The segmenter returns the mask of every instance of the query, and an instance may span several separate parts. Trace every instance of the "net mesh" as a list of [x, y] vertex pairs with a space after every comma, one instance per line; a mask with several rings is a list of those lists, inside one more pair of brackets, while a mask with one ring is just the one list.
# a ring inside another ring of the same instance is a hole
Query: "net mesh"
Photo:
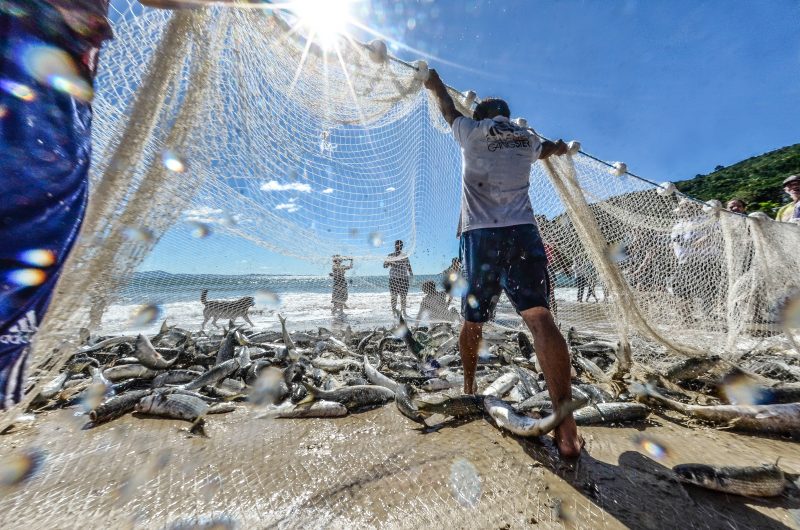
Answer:
[[[275, 302], [283, 281], [282, 311], [301, 306], [295, 320], [300, 327], [330, 325], [332, 255], [352, 256], [354, 269], [347, 272], [352, 327], [391, 321], [387, 277], [369, 273], [386, 260], [395, 239], [403, 240], [409, 258], [434, 256], [445, 270], [453, 253], [460, 192], [460, 154], [439, 111], [422, 86], [421, 72], [400, 60], [374, 61], [367, 46], [350, 40], [327, 52], [298, 35], [277, 12], [264, 9], [214, 8], [184, 12], [143, 10], [135, 3], [115, 2], [111, 12], [117, 38], [105, 48], [96, 85], [92, 203], [37, 346], [35, 380], [51, 370], [72, 350], [81, 327], [96, 333], [125, 333], [138, 309], [155, 305], [174, 323], [191, 329], [201, 323], [200, 289], [211, 288], [210, 298], [263, 292], [263, 308], [254, 310], [259, 325], [276, 326]], [[797, 338], [783, 323], [794, 323], [792, 303], [797, 287], [797, 227], [731, 214], [674, 193], [582, 153], [535, 164], [531, 174], [531, 193], [539, 227], [548, 246], [555, 288], [554, 307], [561, 328], [587, 329], [621, 341], [622, 350], [652, 364], [672, 354], [735, 356], [758, 347], [787, 349]], [[303, 293], [291, 292], [292, 276], [255, 277], [274, 254], [301, 258], [318, 273], [302, 277]], [[153, 250], [161, 254], [173, 252], [175, 261], [195, 262], [204, 275], [167, 275], [145, 270]], [[417, 275], [410, 290], [407, 310], [414, 314], [422, 297], [418, 285], [441, 275]], [[521, 326], [507, 301], [501, 301], [494, 323], [508, 327]], [[226, 276], [225, 263], [251, 263], [250, 280]], [[460, 110], [469, 113], [466, 95], [450, 90]]]
[[[332, 255], [351, 257], [353, 268], [345, 271], [347, 325], [365, 328], [392, 323], [388, 273], [383, 266], [398, 238], [411, 262], [435, 263], [412, 278], [406, 309], [414, 316], [420, 306], [422, 280], [439, 283], [454, 254], [460, 195], [460, 152], [436, 106], [422, 86], [423, 72], [398, 60], [374, 61], [367, 46], [350, 41], [333, 52], [322, 51], [292, 31], [284, 19], [269, 10], [219, 7], [183, 12], [144, 10], [135, 2], [114, 1], [111, 15], [117, 37], [104, 48], [96, 88], [91, 201], [79, 241], [72, 253], [36, 345], [29, 397], [77, 349], [83, 327], [96, 336], [156, 329], [161, 322], [151, 317], [140, 323], [143, 306], [184, 328], [197, 330], [203, 322], [200, 290], [210, 289], [209, 298], [257, 297], [251, 316], [257, 328], [276, 328], [278, 310], [290, 314], [294, 329], [332, 326], [331, 299], [337, 297]], [[797, 346], [797, 303], [800, 233], [796, 226], [732, 214], [672, 192], [582, 153], [535, 163], [531, 175], [531, 196], [549, 256], [554, 286], [553, 309], [563, 331], [573, 328], [618, 341], [627, 361], [657, 368], [675, 356], [720, 354], [732, 358], [755, 349], [785, 350]], [[501, 300], [493, 325], [518, 329], [522, 324], [507, 301]], [[179, 262], [200, 273], [168, 274], [154, 271], [170, 261]], [[310, 274], [296, 275], [274, 256], [303, 260]], [[466, 95], [451, 90], [461, 112], [470, 112]], [[284, 502], [274, 524], [292, 515], [292, 507]], [[230, 275], [228, 263], [251, 274]], [[381, 462], [397, 462], [396, 455], [383, 455]], [[381, 470], [364, 469], [367, 479]], [[242, 481], [260, 480], [244, 473]]]

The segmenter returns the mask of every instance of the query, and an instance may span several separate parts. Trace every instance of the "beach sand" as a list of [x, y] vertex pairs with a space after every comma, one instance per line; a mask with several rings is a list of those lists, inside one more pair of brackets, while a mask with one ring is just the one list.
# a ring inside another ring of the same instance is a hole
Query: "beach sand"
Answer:
[[[445, 424], [436, 431], [422, 433], [391, 405], [342, 418], [296, 420], [254, 419], [255, 411], [245, 407], [227, 415], [208, 417], [208, 438], [189, 436], [186, 422], [128, 416], [98, 427], [81, 431], [82, 420], [71, 410], [52, 411], [0, 438], [0, 458], [30, 446], [49, 454], [42, 469], [23, 486], [0, 497], [0, 528], [169, 528], [178, 523], [222, 516], [244, 528], [304, 527], [353, 528], [377, 527], [430, 528], [799, 528], [800, 500], [793, 494], [771, 500], [750, 499], [681, 486], [670, 477], [669, 467], [690, 461], [722, 465], [755, 465], [778, 460], [785, 472], [800, 472], [800, 446], [788, 440], [744, 435], [695, 425], [691, 429], [655, 412], [648, 423], [636, 426], [582, 428], [587, 451], [575, 466], [559, 461], [550, 438], [524, 440], [505, 435], [482, 418], [462, 424]], [[666, 457], [658, 462], [633, 440], [644, 433], [667, 449]]]

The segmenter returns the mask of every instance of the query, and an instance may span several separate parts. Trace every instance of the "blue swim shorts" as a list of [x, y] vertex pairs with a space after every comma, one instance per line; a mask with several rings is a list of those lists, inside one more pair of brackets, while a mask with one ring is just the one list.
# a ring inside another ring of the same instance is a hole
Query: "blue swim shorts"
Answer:
[[91, 105], [37, 82], [20, 58], [27, 48], [51, 45], [11, 15], [0, 13], [0, 152], [2, 156], [0, 167], [0, 308], [0, 410], [20, 400], [24, 386], [29, 344], [37, 330], [48, 305], [62, 266], [77, 237], [87, 202], [91, 136]]
[[474, 229], [463, 233], [460, 240], [460, 252], [467, 289], [462, 298], [462, 315], [466, 321], [480, 323], [490, 320], [503, 290], [518, 313], [534, 307], [548, 307], [547, 261], [544, 247], [537, 227], [534, 223], [507, 227]]

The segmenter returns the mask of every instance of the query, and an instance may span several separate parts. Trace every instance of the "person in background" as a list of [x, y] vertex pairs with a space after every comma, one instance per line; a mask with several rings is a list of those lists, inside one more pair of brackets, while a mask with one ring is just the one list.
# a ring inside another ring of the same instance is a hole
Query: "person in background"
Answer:
[[577, 289], [577, 300], [579, 303], [584, 301], [584, 292], [586, 292], [586, 302], [589, 302], [589, 299], [592, 295], [598, 302], [594, 289], [594, 282], [593, 277], [594, 275], [593, 268], [587, 256], [581, 255], [574, 260], [572, 269]]
[[[345, 272], [353, 268], [353, 258], [344, 258], [339, 255], [332, 256], [332, 272], [328, 274], [333, 278], [332, 301], [332, 315], [344, 316], [345, 305], [349, 295]], [[350, 261], [346, 266], [344, 261]]]
[[789, 222], [800, 223], [800, 175], [792, 175], [783, 180], [783, 186], [784, 192], [790, 197], [791, 202], [780, 208], [776, 216], [776, 220], [782, 222]]
[[[544, 246], [535, 221], [529, 191], [532, 165], [539, 159], [567, 154], [569, 147], [562, 141], [554, 142], [540, 139], [532, 129], [520, 126], [510, 120], [510, 109], [506, 101], [496, 98], [487, 98], [478, 103], [471, 117], [462, 116], [436, 70], [431, 69], [424, 86], [433, 93], [443, 117], [452, 129], [453, 135], [462, 150], [462, 178], [461, 211], [459, 222], [460, 252], [467, 291], [462, 298], [462, 315], [464, 319], [459, 340], [459, 346], [464, 372], [464, 393], [476, 394], [475, 376], [483, 326], [494, 312], [500, 295], [504, 292], [533, 334], [536, 354], [543, 370], [553, 405], [557, 409], [571, 397], [569, 352], [565, 341], [554, 321], [548, 305], [547, 263]], [[582, 446], [574, 418], [569, 414], [555, 430], [556, 443], [562, 456], [578, 457]]]
[[[95, 78], [101, 47], [114, 36], [108, 18], [109, 0], [2, 0], [0, 4], [0, 152], [3, 158], [0, 167], [0, 284], [0, 409], [7, 409], [21, 399], [26, 375], [30, 343], [48, 307], [63, 266], [77, 238], [86, 210], [89, 187], [88, 175], [91, 157], [92, 104]], [[181, 3], [155, 0], [140, 0], [143, 5], [154, 7], [187, 7]]]
[[437, 291], [435, 282], [431, 281], [424, 281], [421, 286], [421, 290], [425, 295], [421, 303], [416, 319], [416, 324], [418, 327], [423, 320], [427, 320], [432, 324], [438, 322], [454, 322], [459, 320], [459, 316], [457, 312], [454, 308], [449, 308], [451, 297], [444, 291]]
[[[402, 240], [395, 240], [395, 251], [389, 254], [383, 264], [384, 268], [389, 268], [389, 285], [391, 301], [391, 306], [393, 314], [407, 318], [406, 307], [406, 302], [407, 294], [409, 289], [410, 279], [413, 274], [409, 259], [402, 251], [404, 245]], [[400, 314], [397, 310], [397, 302], [398, 296], [400, 299]]]
[[731, 212], [740, 214], [747, 215], [745, 202], [742, 200], [737, 198], [733, 198], [728, 201], [726, 205], [726, 209]]

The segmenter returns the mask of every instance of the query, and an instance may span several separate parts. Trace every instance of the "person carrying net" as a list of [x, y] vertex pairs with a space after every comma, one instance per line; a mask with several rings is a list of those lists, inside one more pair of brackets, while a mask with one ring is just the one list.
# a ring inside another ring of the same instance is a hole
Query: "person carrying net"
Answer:
[[[406, 307], [406, 301], [410, 283], [410, 278], [413, 273], [408, 256], [402, 252], [404, 244], [402, 240], [395, 240], [395, 251], [389, 254], [383, 264], [383, 268], [389, 268], [389, 284], [392, 313], [407, 318]], [[401, 308], [399, 314], [397, 308], [397, 300], [399, 296]]]
[[[545, 250], [534, 218], [529, 192], [531, 166], [537, 159], [566, 154], [569, 147], [563, 142], [541, 141], [532, 129], [519, 126], [510, 121], [510, 109], [504, 100], [486, 98], [476, 106], [472, 119], [461, 115], [436, 71], [432, 69], [424, 86], [433, 93], [444, 118], [450, 126], [463, 154], [461, 215], [459, 223], [460, 253], [467, 289], [462, 299], [463, 324], [459, 344], [464, 371], [464, 393], [476, 393], [475, 375], [483, 324], [489, 319], [503, 290], [533, 334], [536, 354], [544, 372], [553, 405], [556, 409], [571, 398], [569, 355], [566, 342], [557, 327], [548, 306], [547, 265]], [[570, 414], [556, 430], [557, 445], [562, 456], [573, 457], [580, 453], [581, 443], [574, 419]]]

